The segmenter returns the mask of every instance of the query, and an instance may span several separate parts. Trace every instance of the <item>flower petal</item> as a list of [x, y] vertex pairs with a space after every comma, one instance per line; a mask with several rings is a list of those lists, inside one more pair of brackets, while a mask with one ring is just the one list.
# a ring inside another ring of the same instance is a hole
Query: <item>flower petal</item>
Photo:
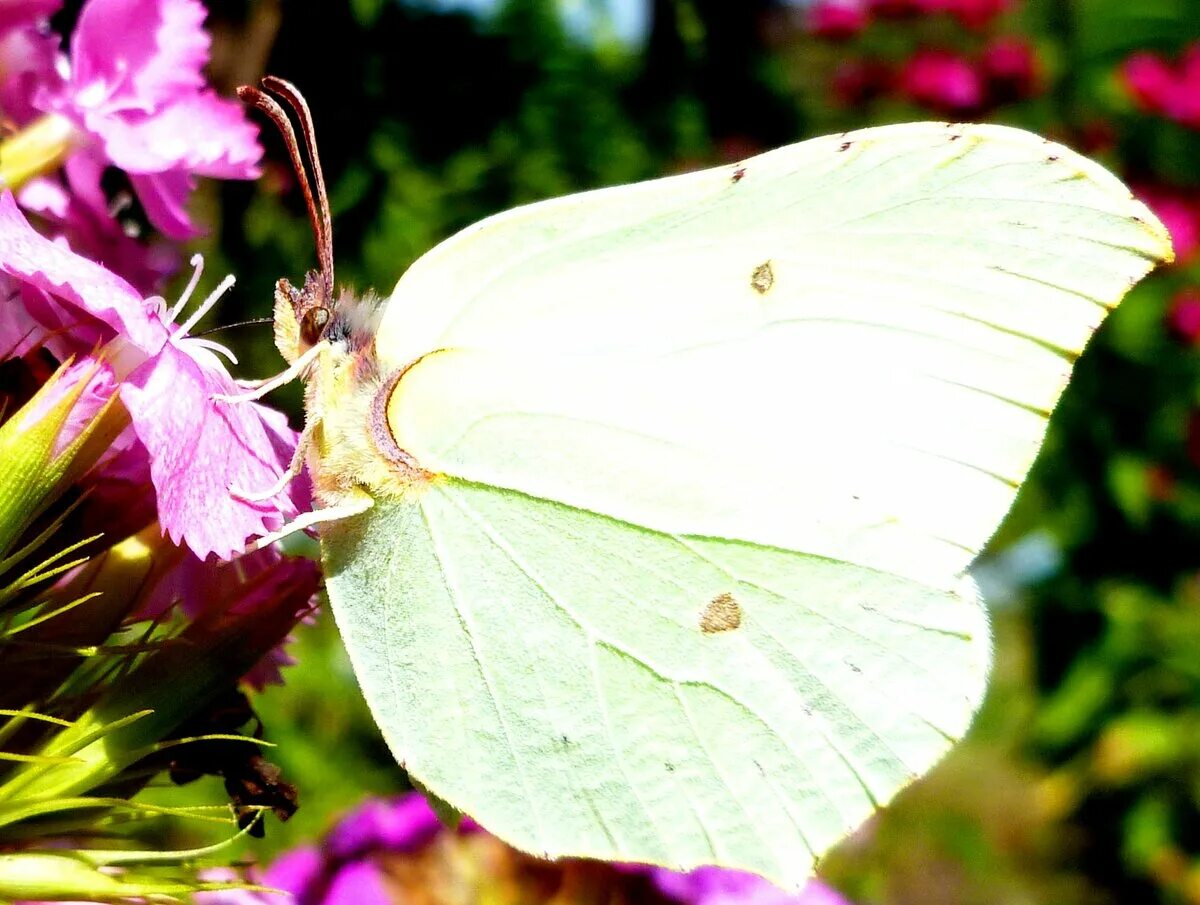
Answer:
[[285, 517], [296, 512], [285, 491], [271, 501], [248, 504], [230, 495], [230, 487], [253, 491], [272, 485], [282, 472], [286, 458], [280, 456], [275, 437], [264, 424], [263, 407], [253, 403], [233, 404], [213, 402], [212, 395], [237, 392], [233, 382], [215, 360], [206, 362], [202, 349], [184, 349], [173, 342], [165, 344], [159, 354], [131, 373], [120, 391], [138, 436], [150, 454], [152, 479], [157, 493], [160, 522], [165, 533], [176, 543], [184, 543], [202, 559], [212, 552], [225, 559], [244, 548], [247, 539], [280, 527]]
[[0, 33], [47, 18], [61, 7], [63, 0], [0, 0]]
[[388, 894], [379, 868], [372, 862], [364, 860], [349, 863], [341, 867], [331, 879], [327, 890], [322, 900], [322, 905], [393, 905], [393, 900]]
[[167, 337], [167, 331], [160, 319], [157, 300], [146, 300], [124, 280], [95, 263], [75, 254], [65, 247], [42, 236], [33, 229], [18, 208], [12, 194], [7, 191], [0, 195], [0, 271], [25, 282], [63, 301], [81, 321], [98, 321], [149, 355], [161, 349]]
[[323, 856], [315, 846], [307, 846], [290, 851], [276, 859], [264, 874], [261, 881], [263, 885], [290, 893], [298, 899], [307, 900], [309, 893], [320, 880], [324, 870]]
[[86, 129], [101, 138], [106, 156], [115, 164], [130, 173], [157, 173], [176, 168], [183, 168], [194, 174], [224, 178], [253, 178], [259, 174], [258, 164], [262, 151], [257, 139], [258, 130], [248, 119], [243, 106], [206, 90], [182, 96], [151, 113], [133, 113], [115, 115], [102, 111], [84, 111], [83, 119]]
[[361, 857], [374, 850], [393, 852], [410, 852], [421, 848], [442, 830], [443, 826], [423, 795], [414, 792], [393, 800], [369, 799], [339, 822], [326, 839], [327, 852], [335, 859], [348, 860]]
[[59, 85], [62, 80], [56, 69], [56, 62], [59, 57], [59, 37], [35, 25], [30, 25], [6, 31], [3, 22], [6, 5], [0, 0], [0, 97], [0, 108], [8, 119], [15, 123], [23, 125], [34, 119], [39, 111], [31, 100], [43, 88]]
[[187, 202], [195, 185], [195, 179], [186, 170], [178, 169], [154, 174], [130, 175], [130, 180], [149, 219], [166, 237], [178, 241], [183, 241], [201, 234], [202, 230], [194, 227], [187, 210]]
[[77, 91], [99, 84], [107, 105], [150, 111], [182, 94], [203, 87], [204, 81], [201, 71], [208, 58], [210, 39], [202, 27], [207, 12], [198, 0], [89, 0], [80, 14], [71, 44], [72, 82]]

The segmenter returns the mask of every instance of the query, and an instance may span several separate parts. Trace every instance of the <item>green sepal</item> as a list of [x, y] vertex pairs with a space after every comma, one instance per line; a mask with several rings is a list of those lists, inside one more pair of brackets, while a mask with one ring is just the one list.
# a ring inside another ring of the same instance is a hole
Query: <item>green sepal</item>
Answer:
[[92, 467], [127, 423], [127, 416], [114, 395], [76, 436], [60, 448], [60, 436], [70, 414], [92, 375], [85, 374], [56, 402], [41, 410], [72, 362], [68, 359], [21, 409], [11, 415], [0, 427], [0, 460], [6, 465], [0, 472], [0, 557], [5, 556], [33, 521], [85, 472]]

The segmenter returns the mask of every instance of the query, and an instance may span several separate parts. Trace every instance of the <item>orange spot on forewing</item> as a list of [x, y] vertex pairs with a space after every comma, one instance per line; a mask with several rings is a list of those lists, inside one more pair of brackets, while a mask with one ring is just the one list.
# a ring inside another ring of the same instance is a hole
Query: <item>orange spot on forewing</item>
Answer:
[[742, 612], [741, 607], [732, 594], [725, 592], [714, 597], [706, 606], [700, 618], [699, 625], [701, 631], [707, 634], [711, 634], [735, 630], [741, 626]]

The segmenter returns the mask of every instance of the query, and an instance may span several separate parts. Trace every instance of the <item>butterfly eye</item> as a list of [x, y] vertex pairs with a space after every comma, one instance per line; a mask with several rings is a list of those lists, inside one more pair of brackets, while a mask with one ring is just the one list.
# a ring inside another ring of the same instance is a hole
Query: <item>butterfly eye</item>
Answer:
[[309, 345], [314, 345], [322, 340], [326, 326], [330, 320], [330, 313], [328, 307], [318, 306], [311, 309], [304, 314], [302, 322], [302, 339]]

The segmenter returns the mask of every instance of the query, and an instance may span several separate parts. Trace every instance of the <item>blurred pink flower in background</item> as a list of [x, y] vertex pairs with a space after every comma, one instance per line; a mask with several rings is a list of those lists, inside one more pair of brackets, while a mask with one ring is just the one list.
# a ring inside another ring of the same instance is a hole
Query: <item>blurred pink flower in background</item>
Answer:
[[860, 34], [869, 24], [869, 17], [865, 0], [819, 0], [807, 9], [806, 26], [813, 35], [831, 40], [847, 40]]
[[901, 19], [910, 18], [922, 15], [928, 12], [926, 2], [922, 0], [868, 0], [869, 11], [873, 14], [886, 19]]
[[1163, 116], [1189, 128], [1200, 129], [1200, 43], [1193, 43], [1185, 49], [1176, 63], [1172, 63], [1160, 55], [1149, 52], [1135, 53], [1126, 60], [1121, 69], [1121, 75], [1126, 87], [1142, 111]]
[[[198, 905], [395, 905], [413, 898], [422, 901], [486, 901], [495, 905], [560, 905], [601, 901], [652, 905], [852, 905], [837, 892], [815, 878], [799, 892], [787, 892], [753, 874], [710, 866], [682, 873], [643, 865], [612, 865], [568, 859], [560, 862], [543, 862], [510, 849], [466, 820], [456, 831], [444, 827], [421, 794], [414, 792], [392, 799], [369, 799], [344, 817], [319, 845], [297, 848], [281, 856], [252, 879], [285, 894], [276, 895], [237, 890], [201, 893], [195, 897]], [[574, 884], [563, 878], [578, 867], [589, 871], [583, 883]], [[232, 879], [228, 871], [213, 879]], [[536, 876], [538, 870], [557, 879]], [[587, 899], [577, 898], [582, 887]]]
[[923, 49], [918, 51], [907, 61], [899, 76], [900, 91], [914, 102], [951, 115], [965, 115], [981, 107], [984, 101], [984, 86], [980, 74], [970, 61], [952, 52], [940, 49]]
[[161, 298], [145, 298], [118, 276], [42, 236], [30, 227], [9, 192], [0, 196], [0, 271], [18, 285], [7, 301], [6, 324], [15, 323], [24, 336], [0, 335], [0, 349], [18, 342], [44, 345], [62, 361], [72, 355], [88, 360], [97, 349], [118, 380], [120, 399], [131, 416], [133, 432], [148, 456], [162, 530], [176, 543], [186, 543], [200, 559], [214, 553], [225, 559], [242, 549], [247, 539], [277, 528], [299, 509], [287, 491], [264, 503], [248, 503], [230, 496], [230, 486], [255, 490], [273, 485], [289, 460], [296, 441], [282, 414], [256, 403], [230, 404], [213, 401], [213, 395], [239, 392], [209, 341], [188, 337], [186, 329], [175, 325]]
[[1180, 339], [1191, 345], [1200, 344], [1200, 290], [1193, 288], [1186, 288], [1175, 294], [1169, 304], [1166, 317], [1166, 323], [1169, 330]]
[[1040, 74], [1039, 62], [1032, 46], [1027, 40], [1016, 36], [1003, 36], [995, 39], [986, 46], [979, 58], [979, 68], [985, 83], [987, 99], [990, 104], [1000, 104], [1023, 99], [1037, 93]]

